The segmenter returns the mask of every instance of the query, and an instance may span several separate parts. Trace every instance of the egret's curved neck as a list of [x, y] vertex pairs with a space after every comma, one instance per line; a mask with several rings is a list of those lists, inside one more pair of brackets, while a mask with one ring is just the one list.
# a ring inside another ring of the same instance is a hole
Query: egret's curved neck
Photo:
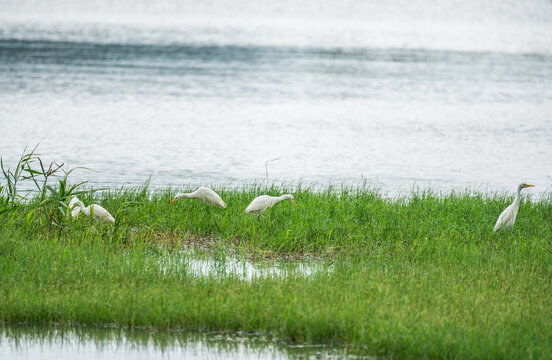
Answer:
[[522, 188], [521, 186], [517, 188], [516, 196], [515, 197], [514, 204], [518, 205], [520, 204], [521, 196], [521, 192]]
[[70, 207], [71, 215], [74, 217], [78, 215], [84, 208], [84, 204], [82, 201], [78, 200], [73, 205], [71, 209]]
[[278, 202], [284, 200], [291, 200], [293, 197], [289, 194], [286, 194], [282, 195], [278, 197], [277, 198], [276, 202]]

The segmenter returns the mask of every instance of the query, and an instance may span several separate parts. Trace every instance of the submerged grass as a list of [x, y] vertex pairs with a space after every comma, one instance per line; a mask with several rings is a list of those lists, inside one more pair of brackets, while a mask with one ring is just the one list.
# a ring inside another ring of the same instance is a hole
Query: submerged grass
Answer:
[[[552, 197], [523, 202], [514, 229], [496, 234], [491, 231], [499, 214], [514, 197], [465, 192], [439, 196], [426, 190], [393, 200], [367, 188], [331, 188], [321, 191], [305, 188], [264, 187], [259, 185], [240, 189], [216, 188], [229, 207], [224, 210], [205, 206], [201, 201], [184, 199], [168, 206], [176, 191], [170, 190], [124, 189], [84, 195], [84, 203], [97, 202], [117, 217], [115, 227], [83, 219], [65, 220], [60, 228], [37, 222], [33, 212], [39, 205], [35, 200], [0, 215], [0, 320], [10, 322], [112, 324], [170, 329], [192, 329], [264, 332], [294, 342], [346, 344], [360, 353], [406, 358], [552, 358]], [[315, 256], [333, 264], [331, 272], [318, 272], [310, 276], [288, 276], [245, 281], [235, 276], [195, 276], [183, 266], [160, 271], [160, 259], [180, 256], [177, 249], [192, 243], [215, 253], [264, 258], [278, 256]], [[283, 201], [260, 217], [244, 214], [244, 209], [255, 196], [265, 193], [274, 195], [292, 192], [298, 205]]]

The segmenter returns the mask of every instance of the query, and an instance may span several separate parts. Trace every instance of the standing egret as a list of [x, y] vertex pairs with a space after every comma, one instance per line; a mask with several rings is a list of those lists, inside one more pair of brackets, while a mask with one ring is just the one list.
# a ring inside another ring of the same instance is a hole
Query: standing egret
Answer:
[[202, 200], [205, 204], [215, 206], [222, 208], [226, 208], [226, 204], [218, 194], [211, 189], [206, 187], [201, 187], [194, 192], [188, 193], [183, 193], [177, 194], [173, 200], [168, 204], [171, 205], [176, 201], [182, 198], [186, 198], [197, 199]]
[[245, 212], [260, 215], [266, 210], [270, 207], [283, 200], [289, 200], [295, 205], [297, 205], [294, 200], [293, 196], [289, 194], [285, 194], [278, 197], [266, 195], [262, 195], [254, 199], [246, 209]]
[[521, 183], [517, 188], [516, 196], [512, 204], [507, 207], [500, 215], [496, 223], [494, 229], [494, 233], [504, 228], [512, 228], [514, 224], [519, 208], [520, 204], [520, 196], [521, 190], [525, 188], [535, 186], [530, 184], [525, 183]]
[[78, 199], [79, 198], [74, 197], [70, 202], [69, 207], [70, 208], [72, 217], [76, 217], [82, 211], [86, 216], [91, 217], [91, 216], [96, 220], [104, 221], [106, 222], [115, 223], [115, 219], [106, 209], [101, 206], [97, 204], [92, 204], [86, 207], [85, 207], [83, 202]]

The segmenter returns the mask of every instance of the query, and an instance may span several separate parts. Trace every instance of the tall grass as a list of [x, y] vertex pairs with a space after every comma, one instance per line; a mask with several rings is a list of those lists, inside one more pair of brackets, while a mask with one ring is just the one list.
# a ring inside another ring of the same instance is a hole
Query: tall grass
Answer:
[[[407, 196], [390, 198], [364, 186], [320, 189], [255, 184], [238, 188], [215, 188], [229, 206], [225, 209], [209, 207], [197, 200], [185, 199], [168, 206], [176, 192], [195, 190], [187, 188], [150, 191], [148, 186], [101, 191], [83, 188], [83, 184], [69, 186], [68, 172], [56, 177], [59, 166], [44, 167], [34, 150], [23, 155], [12, 171], [0, 163], [5, 180], [0, 187], [0, 322], [110, 324], [131, 328], [186, 329], [263, 332], [291, 342], [327, 342], [351, 347], [355, 352], [403, 358], [552, 358], [552, 195], [533, 202], [524, 197], [514, 229], [493, 234], [492, 230], [497, 217], [513, 199], [513, 195], [465, 192], [442, 195], [419, 190]], [[317, 258], [333, 270], [304, 276], [292, 275], [246, 281], [236, 276], [197, 276], [182, 259], [181, 248], [194, 245], [222, 260], [230, 255], [253, 258], [263, 262], [272, 257]], [[76, 194], [86, 203], [98, 203], [116, 216], [114, 225], [68, 216], [67, 201]], [[273, 195], [292, 192], [298, 205], [283, 201], [258, 217], [243, 211], [256, 196], [267, 193]], [[34, 196], [21, 197], [17, 189], [22, 181], [35, 183], [37, 190]], [[163, 269], [163, 263], [177, 264]]]
[[[514, 230], [497, 233], [491, 232], [498, 215], [514, 198], [510, 196], [464, 192], [441, 196], [425, 191], [390, 199], [370, 189], [342, 187], [317, 191], [303, 187], [294, 188], [254, 185], [238, 189], [216, 188], [228, 205], [228, 209], [207, 207], [202, 201], [185, 199], [168, 206], [175, 193], [192, 189], [149, 191], [147, 187], [84, 193], [82, 201], [98, 203], [117, 216], [116, 226], [80, 219], [62, 218], [63, 233], [33, 219], [33, 211], [41, 202], [39, 197], [0, 216], [0, 319], [9, 322], [110, 324], [163, 329], [241, 330], [268, 333], [291, 342], [347, 344], [358, 352], [396, 357], [466, 358], [550, 358], [552, 351], [552, 296], [552, 198], [535, 201], [523, 200]], [[313, 256], [332, 263], [332, 272], [245, 281], [236, 277], [196, 277], [183, 265], [168, 272], [159, 270], [161, 260], [182, 255], [176, 251], [187, 244], [199, 244], [223, 255], [232, 253], [259, 259], [277, 256]], [[265, 192], [273, 195], [292, 192], [298, 205], [281, 202], [259, 217], [243, 213], [250, 200]]]
[[[508, 246], [516, 241], [533, 242], [545, 242], [552, 230], [552, 206], [549, 198], [537, 202], [523, 201], [514, 229], [496, 234], [492, 232], [496, 219], [503, 209], [512, 201], [514, 197], [468, 193], [454, 193], [440, 197], [427, 191], [414, 193], [407, 197], [388, 198], [372, 190], [345, 188], [316, 191], [306, 188], [293, 189], [273, 186], [267, 191], [259, 185], [237, 189], [216, 188], [229, 206], [224, 210], [205, 206], [201, 201], [185, 199], [168, 206], [176, 191], [168, 190], [151, 193], [140, 189], [123, 189], [116, 191], [105, 192], [97, 196], [90, 194], [85, 196], [85, 202], [97, 201], [113, 213], [126, 209], [120, 216], [122, 222], [136, 231], [148, 231], [185, 237], [216, 238], [219, 243], [241, 246], [263, 252], [284, 253], [349, 254], [369, 254], [381, 248], [387, 251], [394, 251], [400, 248], [408, 248], [413, 256], [441, 256], [444, 248]], [[252, 199], [263, 193], [275, 195], [292, 191], [298, 205], [294, 206], [289, 202], [281, 202], [260, 217], [245, 214], [244, 210]], [[186, 192], [192, 189], [178, 189]]]
[[[73, 197], [95, 192], [100, 189], [83, 189], [84, 182], [71, 185], [68, 180], [70, 174], [77, 169], [65, 170], [64, 165], [53, 162], [46, 168], [37, 151], [38, 145], [28, 152], [26, 147], [13, 168], [4, 163], [4, 159], [0, 157], [0, 169], [4, 178], [0, 185], [0, 216], [9, 211], [14, 210], [28, 201], [29, 193], [24, 196], [19, 192], [19, 186], [23, 183], [31, 183], [36, 186], [37, 191], [32, 198], [33, 208], [27, 215], [27, 224], [30, 219], [56, 227], [60, 230], [63, 230], [62, 222], [69, 212], [68, 205], [69, 200]], [[49, 184], [49, 179], [57, 179], [57, 184], [53, 186]]]

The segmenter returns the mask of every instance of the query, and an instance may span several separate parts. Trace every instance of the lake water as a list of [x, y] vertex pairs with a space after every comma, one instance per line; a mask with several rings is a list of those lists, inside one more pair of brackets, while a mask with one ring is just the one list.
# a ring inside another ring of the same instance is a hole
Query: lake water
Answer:
[[550, 0], [433, 1], [429, 0], [357, 1], [350, 0], [266, 1], [240, 0], [184, 1], [62, 1], [3, 0], [0, 4], [0, 156], [12, 163], [26, 146], [38, 144], [44, 159], [94, 169], [72, 173], [74, 181], [86, 179], [99, 186], [141, 185], [151, 174], [154, 186], [194, 184], [238, 185], [265, 180], [265, 160], [280, 158], [269, 164], [269, 181], [327, 184], [366, 182], [387, 192], [409, 191], [413, 186], [429, 186], [442, 190], [471, 187], [486, 191], [513, 190], [521, 180], [537, 184], [532, 193], [549, 191], [552, 186], [552, 7]]
[[117, 329], [86, 327], [45, 327], [22, 325], [0, 326], [0, 358], [5, 359], [61, 360], [70, 359], [88, 360], [93, 359], [209, 359], [269, 359], [273, 360], [296, 359], [358, 359], [363, 357], [350, 355], [344, 350], [323, 345], [297, 346], [282, 344], [261, 335], [212, 333], [176, 332], [152, 332], [144, 330], [126, 331]]

